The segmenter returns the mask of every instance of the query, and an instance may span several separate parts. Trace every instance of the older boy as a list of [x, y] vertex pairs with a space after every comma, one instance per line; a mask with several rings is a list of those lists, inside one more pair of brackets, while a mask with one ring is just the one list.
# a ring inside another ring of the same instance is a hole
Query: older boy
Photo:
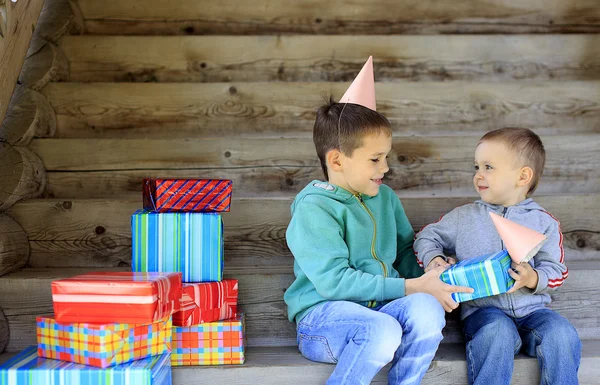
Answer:
[[395, 193], [381, 182], [388, 169], [386, 157], [392, 145], [390, 124], [385, 117], [374, 110], [375, 104], [371, 57], [342, 99], [343, 103], [330, 102], [319, 109], [314, 127], [313, 139], [327, 182], [313, 181], [300, 192], [292, 205], [292, 218], [286, 233], [287, 243], [294, 256], [294, 271], [296, 278], [284, 295], [290, 321], [297, 323], [297, 338], [300, 352], [310, 360], [337, 364], [327, 384], [368, 384], [382, 367], [392, 361], [388, 377], [390, 384], [419, 384], [429, 365], [442, 338], [441, 330], [445, 324], [444, 308], [449, 311], [458, 306], [450, 297], [452, 291], [473, 292], [468, 288], [455, 288], [440, 281], [439, 276], [444, 269], [439, 267], [424, 275], [412, 250], [413, 230]]
[[513, 265], [509, 272], [516, 282], [506, 294], [469, 301], [462, 305], [461, 314], [466, 342], [469, 384], [510, 384], [515, 356], [522, 348], [528, 355], [539, 358], [541, 373], [541, 384], [577, 384], [577, 373], [580, 361], [581, 343], [574, 327], [565, 318], [545, 307], [551, 300], [549, 293], [559, 288], [569, 274], [565, 264], [559, 221], [530, 198], [538, 185], [545, 163], [545, 151], [539, 136], [527, 129], [510, 127], [489, 132], [481, 138], [475, 152], [473, 183], [482, 200], [456, 208], [436, 223], [426, 226], [416, 237], [414, 248], [426, 270], [448, 266], [446, 255], [455, 255], [460, 261], [504, 249], [503, 244], [487, 212], [493, 212], [546, 235], [548, 240], [533, 259], [528, 263]]

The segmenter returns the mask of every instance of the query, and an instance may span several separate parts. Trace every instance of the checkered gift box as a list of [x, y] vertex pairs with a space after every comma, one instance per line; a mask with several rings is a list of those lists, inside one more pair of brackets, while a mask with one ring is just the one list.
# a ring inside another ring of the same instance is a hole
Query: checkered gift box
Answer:
[[5, 385], [172, 385], [172, 374], [170, 362], [170, 354], [167, 353], [107, 368], [99, 368], [63, 361], [38, 357], [36, 346], [31, 346], [2, 364], [0, 364], [0, 384]]
[[452, 298], [457, 302], [464, 302], [479, 298], [496, 295], [504, 293], [510, 289], [514, 282], [508, 273], [511, 263], [511, 259], [506, 250], [470, 259], [461, 261], [444, 271], [440, 277], [441, 280], [452, 285], [472, 287], [475, 293], [453, 293]]
[[144, 358], [170, 352], [172, 336], [172, 323], [169, 317], [154, 323], [145, 325], [133, 324], [88, 324], [84, 323], [60, 324], [50, 317], [37, 317], [37, 328], [38, 356], [61, 360], [103, 368]]
[[227, 320], [219, 321], [186, 327], [173, 327], [173, 335], [172, 366], [205, 365], [243, 364], [245, 359], [244, 354], [244, 315], [240, 313], [237, 317]]

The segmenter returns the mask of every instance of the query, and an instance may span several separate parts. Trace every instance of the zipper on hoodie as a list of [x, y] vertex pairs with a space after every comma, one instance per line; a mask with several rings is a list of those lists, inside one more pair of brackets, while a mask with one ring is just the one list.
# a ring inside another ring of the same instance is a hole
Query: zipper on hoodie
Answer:
[[[506, 216], [506, 212], [507, 214], [508, 207], [503, 207], [502, 216], [504, 219]], [[503, 238], [499, 238], [501, 239], [501, 250], [505, 249], [504, 248], [504, 243], [502, 239]]]
[[385, 277], [387, 277], [387, 270], [384, 263], [376, 256], [375, 248], [375, 244], [377, 229], [375, 219], [373, 215], [365, 204], [362, 197], [359, 193], [358, 193], [354, 195], [367, 212], [371, 218], [374, 226], [374, 234], [372, 240], [371, 251], [373, 258], [381, 264], [383, 270], [384, 276]]

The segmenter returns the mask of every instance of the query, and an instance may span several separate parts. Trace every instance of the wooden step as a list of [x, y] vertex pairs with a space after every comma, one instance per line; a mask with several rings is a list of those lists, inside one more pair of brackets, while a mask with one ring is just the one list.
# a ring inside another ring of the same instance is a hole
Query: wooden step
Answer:
[[549, 80], [600, 80], [600, 35], [526, 35], [512, 36], [490, 35], [442, 35], [324, 36], [77, 36], [64, 36], [59, 43], [69, 62], [69, 81], [82, 82], [207, 82], [318, 81], [351, 81], [370, 55], [374, 55], [374, 73], [376, 81], [393, 81], [401, 79], [419, 81], [467, 80], [472, 81]]
[[[262, 83], [50, 83], [42, 91], [56, 112], [57, 128], [55, 138], [180, 138], [238, 136], [257, 136], [310, 135], [315, 120], [315, 111], [331, 94], [337, 101], [350, 83], [295, 83], [266, 82]], [[514, 82], [422, 82], [400, 81], [391, 83], [377, 83], [377, 107], [391, 122], [396, 134], [421, 136], [442, 135], [452, 136], [470, 134], [478, 136], [489, 130], [507, 125], [525, 126], [534, 129], [541, 135], [598, 133], [597, 123], [600, 112], [600, 81]]]
[[[96, 267], [129, 266], [131, 262], [131, 233], [130, 222], [131, 214], [141, 207], [141, 193], [136, 200], [66, 200], [46, 199], [30, 200], [17, 203], [8, 212], [24, 230], [29, 237], [31, 252], [28, 264], [33, 267]], [[224, 237], [225, 253], [225, 265], [233, 267], [271, 266], [291, 267], [293, 260], [285, 241], [285, 231], [290, 219], [290, 205], [293, 198], [237, 198], [234, 186], [231, 212], [224, 214], [225, 233]], [[558, 196], [541, 196], [535, 200], [561, 221], [561, 228], [564, 235], [564, 244], [567, 261], [580, 260], [600, 260], [599, 246], [600, 242], [600, 207], [598, 195], [562, 195]], [[403, 205], [410, 221], [416, 231], [458, 206], [474, 201], [472, 197], [444, 198], [402, 198]]]
[[[323, 178], [322, 170], [311, 138], [245, 138], [227, 137], [214, 139], [197, 137], [187, 139], [34, 139], [29, 146], [42, 160], [48, 176], [46, 196], [73, 198], [123, 197], [125, 193], [142, 191], [140, 174], [179, 176], [218, 173], [234, 181], [236, 190], [247, 196], [286, 192], [297, 193], [312, 180]], [[454, 136], [404, 137], [395, 137], [388, 159], [390, 170], [386, 175], [386, 183], [394, 189], [423, 196], [444, 196], [451, 195], [476, 196], [472, 183], [473, 171], [473, 154], [480, 136]], [[543, 138], [547, 154], [543, 178], [538, 194], [597, 193], [600, 182], [600, 134], [582, 135], [551, 135]], [[119, 182], [112, 174], [125, 178]]]
[[311, 0], [292, 1], [286, 0], [265, 0], [244, 3], [233, 0], [209, 0], [200, 2], [193, 0], [180, 0], [173, 2], [147, 0], [143, 8], [134, 0], [115, 0], [99, 2], [94, 0], [78, 0], [77, 4], [83, 14], [87, 34], [137, 34], [142, 35], [163, 34], [216, 34], [304, 33], [339, 34], [386, 34], [409, 33], [415, 34], [456, 33], [506, 33], [599, 32], [600, 11], [595, 0], [547, 0], [543, 2], [532, 0], [519, 1], [509, 0], [499, 0], [492, 3], [484, 0], [474, 0], [458, 3], [452, 0], [428, 0], [424, 1], [404, 0], [381, 0], [366, 2], [335, 0], [326, 2]]
[[[246, 332], [249, 346], [290, 346], [296, 343], [294, 325], [287, 320], [287, 312], [283, 299], [283, 294], [294, 278], [291, 268], [233, 268], [225, 264], [227, 277], [239, 279], [239, 304], [246, 314]], [[52, 280], [76, 275], [93, 269], [85, 268], [34, 269], [30, 267], [0, 278], [0, 292], [4, 294], [0, 299], [0, 306], [3, 310], [9, 325], [10, 335], [7, 351], [15, 351], [35, 343], [36, 338], [35, 317], [53, 313], [50, 286]], [[600, 262], [569, 263], [570, 275], [558, 292], [552, 294], [553, 300], [551, 307], [570, 320], [577, 329], [582, 339], [600, 339], [600, 317], [597, 311], [600, 306], [600, 301], [596, 294], [600, 287], [597, 277], [600, 272]], [[447, 316], [447, 325], [444, 331], [444, 344], [463, 341], [459, 326], [458, 311]], [[116, 270], [127, 270], [125, 267]]]
[[[298, 352], [296, 347], [251, 347], [246, 350], [246, 362], [242, 365], [173, 367], [173, 385], [225, 384], [238, 385], [258, 384], [265, 385], [278, 385], [283, 384], [294, 385], [323, 384], [334, 369], [333, 365], [318, 363], [307, 360]], [[434, 359], [421, 384], [426, 385], [456, 385], [467, 384], [467, 373], [464, 348], [464, 344], [441, 344]], [[583, 342], [582, 358], [578, 376], [580, 385], [597, 385], [597, 380], [600, 375], [600, 341], [588, 340]], [[539, 366], [536, 360], [521, 353], [515, 357], [515, 365], [511, 385], [529, 385], [539, 383]], [[387, 372], [390, 366], [386, 366], [374, 379], [371, 384], [387, 384]], [[0, 354], [0, 363], [5, 362], [16, 353]]]

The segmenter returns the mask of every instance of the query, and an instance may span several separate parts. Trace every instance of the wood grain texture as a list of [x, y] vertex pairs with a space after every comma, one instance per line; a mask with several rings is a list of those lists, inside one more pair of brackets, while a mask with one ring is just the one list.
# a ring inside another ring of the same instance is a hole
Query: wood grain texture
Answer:
[[84, 28], [82, 15], [78, 11], [78, 7], [69, 0], [45, 0], [39, 19], [38, 24], [34, 33], [36, 37], [38, 37], [44, 40], [56, 43], [60, 38], [66, 34], [78, 34], [82, 33]]
[[0, 311], [0, 353], [3, 353], [8, 345], [10, 338], [10, 334], [8, 322], [1, 308]]
[[600, 80], [600, 35], [574, 35], [435, 35], [323, 36], [281, 36], [64, 36], [58, 43], [70, 63], [70, 81], [81, 82], [215, 82], [316, 81], [347, 82], [352, 81], [370, 54], [374, 56], [374, 78], [380, 82], [391, 82], [399, 80], [424, 81], [440, 81], [457, 80], [494, 82], [536, 80]]
[[[151, 138], [161, 137], [180, 138], [267, 135], [275, 136], [298, 134], [308, 135], [312, 131], [316, 110], [330, 94], [338, 99], [348, 87], [348, 83], [179, 83], [175, 84], [129, 83], [50, 83], [43, 91], [57, 114], [57, 138]], [[525, 83], [417, 82], [404, 81], [392, 83], [377, 83], [377, 109], [391, 121], [395, 133], [405, 135], [447, 135], [482, 134], [486, 131], [508, 125], [523, 126], [538, 130], [540, 134], [599, 133], [598, 118], [600, 114], [600, 82], [529, 82]]]
[[[239, 303], [246, 315], [246, 333], [249, 346], [292, 346], [296, 344], [294, 324], [287, 320], [287, 311], [283, 299], [283, 294], [294, 278], [290, 269], [286, 274], [279, 269], [231, 269], [226, 266], [226, 276], [239, 280]], [[0, 306], [3, 308], [11, 329], [11, 339], [7, 350], [12, 352], [35, 342], [35, 316], [53, 313], [50, 286], [52, 279], [77, 275], [85, 269], [58, 269], [28, 269], [8, 275], [0, 281], [1, 291], [7, 294], [0, 298]], [[596, 278], [600, 272], [597, 261], [593, 264], [586, 263], [579, 268], [576, 264], [571, 264], [570, 275], [559, 292], [554, 294], [551, 307], [567, 318], [576, 327], [581, 338], [585, 340], [600, 338], [598, 327], [599, 316], [596, 310], [600, 305], [600, 301], [594, 293], [600, 289], [600, 284]], [[455, 316], [450, 315], [444, 333], [443, 343], [454, 343], [464, 341]]]
[[4, 142], [0, 142], [0, 211], [6, 210], [19, 200], [38, 197], [44, 190], [46, 179], [45, 169], [40, 159], [30, 150], [26, 147], [20, 146], [13, 146]]
[[[94, 267], [131, 266], [131, 235], [130, 218], [132, 213], [141, 207], [141, 198], [130, 201], [106, 200], [67, 200], [43, 199], [20, 202], [8, 212], [24, 229], [29, 238], [31, 247], [30, 266], [39, 267]], [[291, 198], [268, 198], [246, 199], [235, 198], [235, 192], [230, 213], [223, 213], [224, 226], [225, 265], [230, 267], [275, 266], [292, 267], [293, 259], [285, 241], [285, 231], [290, 219]], [[598, 230], [600, 226], [599, 195], [572, 196], [540, 196], [536, 201], [561, 221], [561, 228], [564, 235], [564, 244], [567, 261], [584, 260], [600, 260]], [[416, 231], [457, 206], [474, 201], [469, 197], [457, 198], [403, 198], [402, 201], [409, 219]]]
[[200, 2], [192, 0], [181, 0], [175, 4], [150, 0], [142, 7], [135, 1], [114, 0], [99, 2], [92, 0], [77, 0], [85, 20], [86, 32], [92, 34], [230, 34], [268, 34], [285, 33], [334, 34], [374, 34], [503, 33], [597, 32], [600, 13], [595, 0], [547, 0], [543, 2], [535, 1], [504, 0], [491, 2], [483, 0], [455, 1], [449, 0], [404, 0], [400, 1], [382, 0], [368, 2], [335, 0], [326, 2], [314, 0], [276, 0], [242, 3], [232, 0], [212, 0]]
[[32, 37], [35, 25], [45, 0], [32, 0], [14, 3], [10, 1], [3, 1], [1, 6], [2, 12], [0, 12], [0, 68], [3, 70], [0, 73], [0, 122], [2, 122], [9, 104], [11, 97], [28, 50], [29, 44]]
[[50, 81], [60, 81], [68, 79], [68, 63], [65, 56], [57, 46], [40, 38], [33, 37], [30, 49], [23, 65], [19, 78], [19, 82], [25, 86], [38, 91], [45, 87]]
[[[195, 176], [202, 175], [215, 177], [217, 173], [234, 181], [236, 190], [243, 196], [288, 193], [298, 193], [309, 181], [323, 177], [312, 139], [291, 137], [275, 138], [200, 138], [193, 139], [34, 139], [29, 147], [38, 154], [51, 174], [46, 196], [78, 198], [124, 197], [140, 191], [143, 175]], [[391, 170], [386, 174], [386, 183], [391, 187], [404, 193], [425, 196], [475, 196], [472, 183], [473, 171], [472, 158], [479, 136], [447, 136], [415, 137], [397, 136], [387, 159]], [[561, 135], [543, 137], [547, 158], [539, 194], [597, 193], [600, 182], [600, 135], [587, 134], [575, 136]]]
[[[17, 270], [25, 266], [29, 257], [30, 247], [27, 236], [23, 229], [11, 218], [0, 213], [0, 276]], [[2, 350], [2, 345], [0, 342], [0, 353]]]
[[0, 140], [4, 141], [10, 144], [25, 146], [30, 142], [33, 137], [49, 137], [53, 136], [56, 130], [56, 118], [53, 110], [44, 96], [38, 92], [30, 89], [22, 85], [17, 85], [14, 92], [5, 117], [0, 126]]

